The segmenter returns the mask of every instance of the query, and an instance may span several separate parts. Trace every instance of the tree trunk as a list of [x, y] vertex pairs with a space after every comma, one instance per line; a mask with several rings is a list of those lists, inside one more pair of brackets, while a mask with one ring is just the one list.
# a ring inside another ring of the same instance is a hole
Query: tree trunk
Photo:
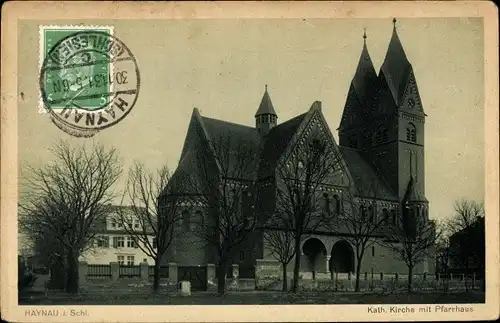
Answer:
[[283, 271], [283, 276], [282, 291], [286, 292], [288, 288], [287, 283], [287, 265], [286, 263], [282, 263]]
[[66, 292], [71, 293], [77, 293], [79, 289], [78, 270], [78, 258], [73, 252], [69, 251], [67, 255], [67, 266], [68, 264], [66, 279], [67, 277], [66, 284]]
[[468, 254], [467, 254], [465, 262], [465, 268], [464, 283], [466, 292], [468, 292], [468, 286], [467, 282], [469, 270], [469, 267]]
[[295, 248], [294, 246], [295, 252], [294, 270], [293, 277], [292, 293], [297, 293], [298, 289], [298, 284], [300, 267], [301, 253], [300, 246], [300, 242], [301, 238], [299, 234], [295, 239]]
[[413, 273], [413, 264], [412, 264], [408, 266], [408, 280], [407, 289], [408, 293], [411, 293], [412, 291], [412, 285], [413, 279], [412, 275]]
[[220, 259], [219, 262], [217, 270], [217, 274], [218, 294], [222, 295], [225, 293], [226, 289], [226, 283], [227, 265], [227, 261], [225, 260]]
[[158, 257], [156, 258], [155, 259], [154, 269], [153, 286], [153, 291], [155, 294], [158, 293], [159, 289], [160, 281], [160, 258]]
[[65, 266], [62, 265], [64, 264], [54, 264], [50, 266], [50, 276], [49, 285], [51, 289], [61, 290], [65, 290], [66, 282], [67, 278], [66, 277], [66, 270]]
[[356, 270], [356, 275], [355, 288], [355, 292], [359, 292], [360, 290], [360, 278], [361, 264], [361, 260], [358, 259], [357, 261]]

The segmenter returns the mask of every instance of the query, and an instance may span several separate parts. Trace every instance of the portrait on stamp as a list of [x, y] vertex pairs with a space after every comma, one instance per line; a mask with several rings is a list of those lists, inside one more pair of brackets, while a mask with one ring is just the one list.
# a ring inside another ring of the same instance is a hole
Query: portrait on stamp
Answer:
[[16, 86], [4, 88], [9, 109], [2, 107], [2, 155], [14, 156], [3, 162], [2, 210], [13, 215], [2, 230], [18, 243], [1, 241], [9, 260], [14, 263], [1, 293], [14, 317], [32, 321], [64, 320], [107, 321], [112, 310], [120, 320], [215, 321], [227, 320], [319, 321], [333, 315], [341, 320], [390, 320], [479, 318], [498, 314], [498, 250], [491, 250], [498, 242], [497, 202], [492, 202], [491, 182], [499, 179], [491, 164], [498, 165], [497, 142], [484, 134], [497, 132], [491, 123], [498, 115], [498, 89], [492, 88], [492, 66], [498, 66], [498, 58], [492, 61], [487, 28], [498, 21], [486, 15], [493, 6], [482, 3], [457, 6], [444, 18], [437, 4], [418, 14], [411, 14], [410, 5], [388, 5], [383, 14], [348, 11], [349, 4], [320, 3], [280, 4], [271, 2], [247, 11], [221, 4], [227, 11], [218, 13], [211, 4], [198, 4], [208, 11], [188, 15], [184, 5], [90, 4], [98, 11], [91, 13], [67, 3], [68, 18], [60, 13], [38, 17], [26, 9], [26, 18], [15, 20], [16, 40], [10, 63]]

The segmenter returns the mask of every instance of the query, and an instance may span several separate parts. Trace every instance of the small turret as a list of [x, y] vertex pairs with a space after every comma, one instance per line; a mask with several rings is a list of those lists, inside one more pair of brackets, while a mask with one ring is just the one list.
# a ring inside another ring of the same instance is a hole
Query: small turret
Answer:
[[265, 92], [263, 96], [259, 107], [255, 115], [256, 127], [260, 135], [266, 135], [272, 127], [273, 128], [277, 123], [277, 115], [275, 111], [270, 97], [267, 88], [267, 84], [265, 87]]

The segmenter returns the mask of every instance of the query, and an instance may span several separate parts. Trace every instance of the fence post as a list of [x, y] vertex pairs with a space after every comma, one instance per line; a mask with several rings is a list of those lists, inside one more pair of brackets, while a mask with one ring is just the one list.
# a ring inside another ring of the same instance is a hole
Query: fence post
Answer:
[[178, 270], [177, 263], [169, 263], [168, 266], [169, 274], [169, 278], [168, 278], [170, 285], [178, 286]]
[[119, 278], [119, 263], [117, 262], [112, 262], [110, 263], [111, 273], [111, 280], [113, 281], [117, 281]]
[[232, 288], [238, 290], [239, 288], [239, 265], [237, 264], [232, 264]]
[[149, 281], [149, 267], [148, 263], [140, 263], [140, 274], [141, 280]]
[[365, 272], [364, 275], [364, 279], [365, 281], [368, 280], [368, 272]]
[[86, 279], [88, 272], [88, 267], [87, 262], [83, 261], [79, 262], [78, 274], [79, 284], [80, 287], [85, 285], [86, 283]]

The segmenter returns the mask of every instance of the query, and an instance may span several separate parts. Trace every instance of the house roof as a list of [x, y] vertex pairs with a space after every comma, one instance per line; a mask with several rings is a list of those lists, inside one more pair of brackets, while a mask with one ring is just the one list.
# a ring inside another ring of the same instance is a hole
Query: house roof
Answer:
[[347, 167], [353, 179], [355, 188], [360, 196], [363, 197], [393, 200], [397, 200], [396, 196], [383, 179], [376, 171], [374, 167], [362, 156], [361, 152], [351, 148], [342, 146], [338, 146], [344, 159]]

